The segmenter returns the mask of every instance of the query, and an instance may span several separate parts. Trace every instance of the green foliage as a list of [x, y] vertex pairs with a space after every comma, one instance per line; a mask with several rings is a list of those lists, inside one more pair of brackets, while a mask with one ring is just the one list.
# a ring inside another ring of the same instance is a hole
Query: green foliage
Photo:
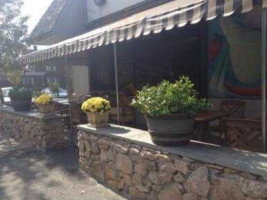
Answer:
[[27, 17], [21, 17], [21, 6], [23, 5], [22, 0], [0, 0], [0, 70], [6, 68], [15, 68], [18, 66], [17, 59], [23, 52], [27, 51], [27, 46], [25, 42], [27, 35], [27, 27], [26, 23], [27, 21]]
[[50, 89], [53, 94], [57, 96], [59, 92], [59, 83], [55, 82], [52, 82], [48, 84], [48, 88]]
[[21, 84], [22, 80], [22, 70], [16, 69], [12, 69], [8, 68], [4, 70], [4, 74], [5, 74], [9, 82], [12, 83], [13, 86], [19, 86]]
[[210, 106], [205, 99], [197, 99], [197, 92], [194, 88], [194, 84], [190, 80], [188, 77], [183, 76], [178, 80], [174, 83], [170, 83], [169, 81], [164, 81], [157, 86], [150, 87], [146, 86], [140, 91], [138, 91], [137, 97], [133, 100], [132, 105], [138, 109], [143, 113], [150, 116], [155, 117], [163, 116], [173, 114], [181, 114], [192, 115], [205, 110], [209, 110]]
[[32, 98], [32, 91], [24, 87], [14, 87], [11, 91], [10, 89], [9, 95], [11, 99], [16, 100], [27, 100]]

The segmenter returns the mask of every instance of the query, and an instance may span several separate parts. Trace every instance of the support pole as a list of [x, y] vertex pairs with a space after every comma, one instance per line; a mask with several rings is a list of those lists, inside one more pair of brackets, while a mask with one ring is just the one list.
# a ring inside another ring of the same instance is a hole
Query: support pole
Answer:
[[262, 67], [262, 90], [262, 127], [263, 145], [263, 149], [264, 153], [267, 153], [267, 144], [266, 127], [266, 35], [267, 31], [266, 26], [267, 18], [266, 20], [267, 14], [267, 10], [265, 7], [262, 12]]
[[116, 92], [116, 96], [117, 112], [117, 121], [119, 125], [120, 123], [120, 109], [119, 94], [119, 90], [118, 75], [118, 70], [117, 55], [117, 48], [116, 43], [113, 45], [114, 49], [113, 47], [114, 53], [114, 62], [115, 74], [115, 78]]
[[70, 124], [71, 126], [71, 143], [74, 143], [74, 137], [73, 139], [74, 133], [73, 120], [71, 106], [71, 97], [70, 84], [70, 80], [68, 68], [68, 58], [65, 54], [64, 59], [64, 64], [67, 82], [67, 92], [69, 107]]

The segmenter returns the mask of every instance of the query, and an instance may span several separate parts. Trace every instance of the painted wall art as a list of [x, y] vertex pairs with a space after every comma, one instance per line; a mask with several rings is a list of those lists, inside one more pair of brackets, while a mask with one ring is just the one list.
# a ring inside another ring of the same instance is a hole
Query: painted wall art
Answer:
[[248, 99], [258, 99], [261, 95], [261, 9], [255, 9], [247, 14], [235, 14], [231, 17], [219, 18], [210, 22], [208, 26], [209, 30], [209, 63], [208, 67], [209, 89], [209, 98], [225, 98]]

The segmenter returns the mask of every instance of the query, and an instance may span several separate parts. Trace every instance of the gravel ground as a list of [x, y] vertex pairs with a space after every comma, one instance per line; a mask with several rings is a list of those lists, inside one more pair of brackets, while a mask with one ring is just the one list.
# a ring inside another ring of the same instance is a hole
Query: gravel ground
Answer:
[[59, 151], [54, 150], [43, 152], [30, 149], [11, 140], [4, 138], [0, 135], [0, 200], [125, 200], [124, 198], [101, 185], [89, 176], [78, 169], [78, 153], [76, 149], [71, 148]]

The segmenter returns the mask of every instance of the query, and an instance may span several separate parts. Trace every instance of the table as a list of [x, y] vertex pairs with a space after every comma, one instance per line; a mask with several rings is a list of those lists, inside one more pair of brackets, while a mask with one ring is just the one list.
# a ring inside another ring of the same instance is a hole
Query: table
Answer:
[[[206, 139], [207, 139], [207, 134], [209, 131], [209, 122], [217, 120], [220, 120], [220, 126], [222, 126], [221, 121], [222, 118], [227, 117], [231, 114], [228, 112], [221, 111], [215, 110], [209, 110], [211, 111], [202, 112], [196, 115], [195, 119], [196, 123], [196, 126], [197, 138], [201, 140], [202, 141]], [[222, 134], [220, 131], [220, 135]]]
[[54, 102], [62, 105], [69, 106], [69, 100], [66, 98], [54, 98], [53, 100]]

